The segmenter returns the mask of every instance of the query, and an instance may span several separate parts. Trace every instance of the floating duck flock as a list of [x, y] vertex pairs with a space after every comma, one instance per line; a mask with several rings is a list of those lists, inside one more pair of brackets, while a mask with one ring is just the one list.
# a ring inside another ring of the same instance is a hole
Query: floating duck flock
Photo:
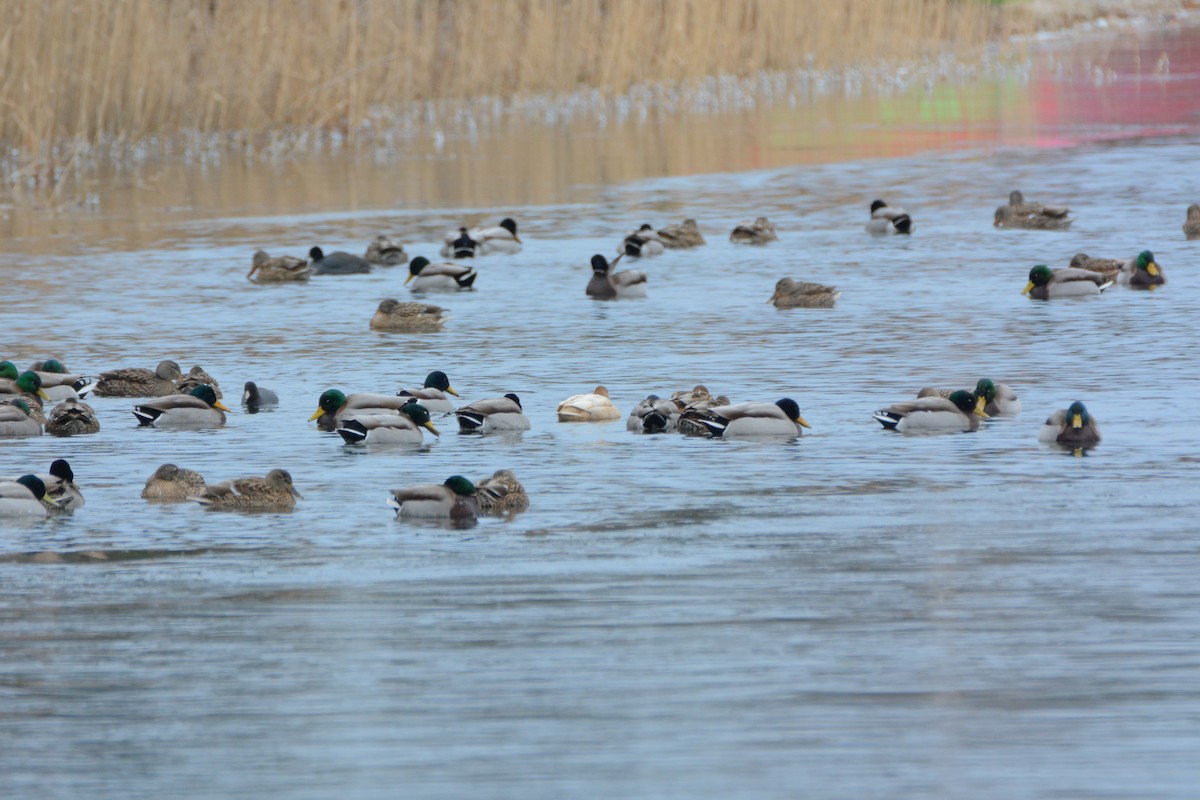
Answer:
[[[188, 429], [221, 428], [229, 411], [217, 380], [197, 365], [185, 374], [177, 362], [166, 358], [153, 367], [121, 367], [93, 373], [71, 373], [58, 358], [48, 358], [21, 370], [11, 361], [0, 362], [0, 438], [88, 436], [101, 430], [96, 413], [86, 401], [87, 396], [137, 399], [129, 408], [135, 426]], [[412, 446], [443, 434], [434, 420], [451, 419], [463, 435], [515, 434], [532, 429], [520, 397], [512, 392], [455, 406], [458, 395], [445, 371], [433, 370], [420, 385], [386, 393], [350, 392], [335, 386], [320, 392], [310, 419], [320, 431], [335, 432], [347, 447], [378, 444]], [[381, 267], [408, 266], [405, 285], [415, 294], [476, 291], [477, 257], [520, 254], [523, 244], [516, 221], [507, 217], [492, 227], [461, 227], [445, 235], [438, 264], [421, 255], [409, 258], [402, 245], [382, 234], [369, 243], [363, 256], [312, 246], [306, 258], [255, 251], [246, 278], [257, 283], [305, 282], [316, 276], [355, 276]], [[697, 437], [793, 440], [810, 426], [793, 397], [735, 402], [698, 385], [663, 397], [649, 393], [624, 415], [603, 386], [564, 399], [555, 410], [560, 423], [608, 422], [625, 418], [627, 431], [643, 435], [675, 433]], [[978, 432], [991, 417], [1020, 415], [1023, 409], [1016, 388], [983, 376], [970, 388], [923, 388], [913, 397], [883, 406], [870, 415], [885, 428], [905, 435]], [[509, 515], [527, 510], [531, 502], [516, 474], [504, 467], [474, 481], [459, 474], [429, 483], [379, 490], [398, 516], [468, 522], [484, 514]], [[212, 483], [187, 468], [165, 462], [146, 479], [140, 497], [154, 503], [196, 502], [212, 510], [287, 512], [302, 498], [286, 468]], [[591, 257], [592, 276], [580, 290], [597, 302], [645, 298], [654, 290], [648, 271], [616, 266], [707, 244], [695, 219], [658, 228], [646, 223], [620, 238], [612, 258], [600, 253]], [[1107, 258], [1078, 253], [1066, 266], [1033, 265], [1022, 293], [1038, 302], [1099, 296], [1113, 285], [1153, 291], [1166, 285], [1165, 273], [1150, 250], [1124, 258]], [[0, 479], [0, 518], [49, 516], [79, 511], [86, 504], [70, 464], [60, 457], [41, 474], [34, 464], [23, 474]], [[1062, 409], [1050, 409], [1036, 437], [1079, 454], [1101, 442], [1098, 421], [1077, 398]], [[383, 300], [367, 323], [371, 329], [415, 334], [442, 331], [448, 320], [444, 310], [431, 302]], [[1072, 224], [1069, 207], [1028, 201], [1018, 190], [994, 213], [994, 227], [1062, 232]], [[841, 295], [836, 287], [784, 276], [765, 300], [779, 309], [832, 309]], [[864, 232], [877, 237], [916, 235], [916, 224], [908, 212], [879, 198], [870, 204]], [[774, 222], [762, 217], [735, 225], [728, 237], [731, 243], [765, 248], [778, 239]], [[276, 407], [276, 392], [247, 380], [240, 403], [251, 414]], [[1187, 239], [1200, 239], [1200, 205], [1189, 206], [1182, 231]]]

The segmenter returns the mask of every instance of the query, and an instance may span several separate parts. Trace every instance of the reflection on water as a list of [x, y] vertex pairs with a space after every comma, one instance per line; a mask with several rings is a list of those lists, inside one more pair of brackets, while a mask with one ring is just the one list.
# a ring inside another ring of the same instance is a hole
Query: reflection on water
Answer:
[[[280, 408], [200, 432], [138, 429], [125, 399], [95, 399], [103, 430], [93, 437], [4, 441], [2, 475], [69, 458], [88, 501], [75, 517], [3, 529], [0, 551], [0, 784], [7, 796], [394, 796], [520, 796], [1191, 797], [1195, 781], [1197, 546], [1191, 512], [1197, 440], [1188, 423], [1197, 382], [1195, 249], [1179, 232], [1200, 162], [1191, 136], [1138, 138], [1141, 133], [1194, 124], [1195, 86], [1185, 75], [1195, 40], [1172, 33], [1136, 40], [1143, 53], [1168, 50], [1177, 117], [1146, 119], [1157, 78], [1125, 94], [1120, 44], [1105, 59], [1118, 76], [1088, 83], [1031, 78], [993, 91], [990, 123], [971, 111], [883, 125], [881, 104], [846, 104], [821, 144], [804, 145], [805, 110], [659, 125], [524, 140], [524, 156], [507, 158], [518, 132], [447, 144], [440, 157], [161, 170], [122, 187], [97, 178], [98, 207], [8, 208], [3, 354], [21, 364], [55, 353], [73, 370], [199, 362], [230, 392], [249, 379], [278, 391]], [[359, 251], [380, 231], [403, 240], [410, 255], [431, 254], [449, 224], [502, 216], [517, 217], [527, 246], [519, 256], [480, 259], [477, 291], [436, 297], [453, 314], [443, 333], [418, 337], [367, 330], [381, 297], [406, 297], [403, 268], [295, 285], [255, 286], [244, 279], [254, 248], [301, 253], [311, 245]], [[423, 448], [349, 448], [304, 422], [322, 389], [393, 391], [442, 368], [467, 401], [512, 391], [520, 394], [534, 428], [518, 437], [442, 435]], [[615, 424], [556, 424], [555, 403], [603, 382], [619, 408], [700, 382], [739, 401], [795, 397], [814, 430], [787, 444], [637, 435]], [[460, 530], [399, 523], [384, 504], [389, 488], [513, 468], [533, 498], [529, 512]], [[881, 431], [869, 413], [926, 385], [969, 386], [986, 375], [1016, 387], [1026, 412], [969, 434], [910, 438]], [[146, 477], [168, 460], [218, 480], [288, 467], [305, 498], [291, 515], [210, 514], [193, 505], [149, 505], [136, 498]], [[649, 298], [601, 305], [585, 298], [589, 260], [642, 221], [675, 221], [695, 216], [710, 245], [648, 260]], [[1171, 282], [1158, 293], [1123, 289], [1077, 302], [1032, 302], [1019, 294], [1032, 263], [1066, 264], [1072, 254], [1129, 255], [1149, 246]], [[1078, 221], [1066, 234], [994, 230], [991, 213], [1012, 189], [1071, 204]], [[1105, 442], [1078, 459], [1036, 441], [1044, 416], [1078, 398], [1102, 421]], [[843, 294], [834, 310], [777, 312], [765, 302], [782, 275], [838, 285]], [[913, 211], [917, 236], [876, 240], [861, 232], [875, 196]], [[1083, 84], [1112, 99], [1109, 116], [1036, 115]], [[733, 224], [762, 214], [777, 222], [780, 240], [760, 250], [727, 243]]]

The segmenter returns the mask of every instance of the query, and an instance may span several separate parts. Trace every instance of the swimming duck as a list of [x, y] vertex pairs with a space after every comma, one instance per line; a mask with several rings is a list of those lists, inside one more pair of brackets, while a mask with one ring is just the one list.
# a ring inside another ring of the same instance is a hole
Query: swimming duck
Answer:
[[277, 406], [279, 402], [277, 394], [272, 390], [258, 386], [254, 381], [249, 381], [244, 384], [242, 399], [242, 405], [251, 413], [256, 413], [265, 408]]
[[408, 259], [402, 245], [396, 243], [385, 235], [378, 235], [368, 246], [363, 258], [372, 265], [393, 266], [405, 263]]
[[[62, 363], [56, 359], [47, 359], [30, 367], [30, 371], [35, 372], [40, 380], [42, 388], [47, 392], [47, 399], [56, 401], [85, 396], [95, 388], [96, 380], [82, 375], [68, 373]], [[10, 375], [3, 366], [12, 362], [1, 362], [0, 367], [0, 377], [16, 379], [17, 375]]]
[[38, 475], [45, 488], [45, 493], [54, 506], [53, 510], [62, 513], [71, 513], [84, 506], [85, 502], [81, 491], [75, 482], [73, 471], [69, 463], [64, 459], [57, 459], [51, 463], [48, 475]]
[[670, 400], [661, 398], [656, 395], [651, 394], [637, 404], [631, 411], [627, 419], [627, 430], [648, 433], [655, 433], [672, 431], [677, 428], [680, 416], [680, 409]]
[[466, 521], [476, 519], [480, 510], [475, 486], [464, 477], [456, 475], [449, 478], [441, 485], [425, 484], [392, 490], [387, 504], [396, 509], [397, 517], [414, 517], [437, 518]]
[[777, 235], [774, 224], [764, 217], [760, 217], [752, 222], [744, 222], [734, 228], [730, 235], [730, 243], [753, 245], [764, 245], [777, 239]]
[[613, 404], [604, 386], [597, 386], [593, 393], [589, 393], [574, 395], [561, 402], [557, 407], [556, 413], [560, 422], [612, 421], [621, 418], [620, 413]]
[[177, 394], [159, 398], [135, 406], [132, 412], [139, 422], [139, 426], [174, 427], [215, 427], [225, 425], [225, 412], [230, 410], [217, 397], [212, 387], [205, 385], [196, 387], [188, 394]]
[[147, 481], [141, 493], [141, 497], [149, 501], [166, 502], [186, 501], [188, 498], [201, 496], [207, 488], [203, 476], [191, 470], [180, 468], [173, 464], [167, 463], [160, 466]]
[[1154, 286], [1165, 284], [1166, 280], [1161, 268], [1156, 262], [1152, 251], [1145, 250], [1130, 259], [1093, 258], [1084, 253], [1078, 253], [1071, 259], [1070, 267], [1088, 270], [1102, 274], [1107, 282], [1115, 282], [1135, 288], [1150, 288]]
[[95, 411], [87, 404], [77, 399], [68, 399], [52, 408], [47, 417], [45, 428], [47, 434], [63, 437], [98, 433], [100, 426]]
[[273, 257], [263, 250], [259, 250], [254, 253], [252, 260], [252, 269], [247, 273], [246, 278], [259, 283], [301, 281], [307, 281], [312, 273], [312, 266], [304, 259], [288, 255]]
[[1188, 207], [1187, 212], [1186, 220], [1183, 226], [1183, 231], [1188, 240], [1200, 239], [1200, 204], [1193, 204]]
[[431, 264], [428, 259], [418, 255], [409, 264], [409, 275], [405, 281], [406, 286], [412, 281], [411, 292], [470, 290], [477, 276], [476, 270], [471, 266], [452, 263]]
[[1062, 206], [1044, 206], [1039, 203], [1026, 203], [1021, 191], [1012, 191], [1007, 205], [998, 207], [994, 215], [994, 227], [1052, 230], [1066, 230], [1073, 221], [1068, 217], [1070, 209]]
[[335, 431], [342, 417], [360, 415], [370, 415], [382, 413], [398, 413], [413, 398], [367, 393], [355, 393], [348, 396], [336, 389], [329, 389], [320, 395], [317, 410], [309, 417], [309, 421], [318, 420], [318, 430], [327, 431]]
[[182, 378], [182, 373], [177, 363], [171, 360], [162, 360], [153, 371], [141, 368], [126, 368], [100, 373], [95, 392], [96, 396], [111, 397], [163, 397], [177, 393], [176, 381]]
[[200, 366], [195, 364], [187, 375], [182, 377], [177, 383], [176, 393], [187, 394], [200, 385], [208, 385], [212, 388], [218, 399], [222, 399], [223, 395], [217, 381]]
[[311, 266], [316, 275], [341, 275], [369, 273], [372, 269], [370, 264], [364, 258], [341, 251], [325, 254], [320, 247], [314, 246], [309, 251]]
[[444, 243], [439, 252], [443, 258], [472, 258], [476, 256], [479, 243], [473, 239], [466, 228], [462, 226], [456, 235], [452, 233], [447, 235]]
[[645, 272], [634, 270], [625, 270], [614, 274], [610, 271], [623, 256], [619, 256], [610, 263], [600, 254], [592, 256], [591, 263], [593, 274], [586, 288], [586, 295], [596, 300], [645, 298], [647, 277]]
[[665, 250], [665, 245], [658, 237], [657, 232], [648, 224], [642, 224], [638, 230], [625, 237], [617, 249], [617, 254], [635, 258], [640, 257], [651, 257], [661, 255]]
[[430, 412], [437, 413], [448, 413], [454, 410], [452, 404], [446, 396], [447, 393], [457, 397], [458, 393], [452, 388], [446, 374], [439, 370], [428, 374], [422, 387], [416, 388], [402, 389], [396, 393], [398, 397], [415, 399]]
[[[1022, 406], [1014, 391], [1007, 384], [996, 384], [992, 380], [984, 378], [978, 381], [974, 393], [977, 400], [977, 410], [983, 410], [989, 417], [996, 416], [1012, 416], [1020, 413]], [[948, 399], [954, 391], [926, 387], [919, 391], [917, 398], [934, 396]]]
[[189, 498], [211, 509], [253, 511], [289, 511], [293, 509], [297, 498], [303, 499], [302, 495], [294, 488], [291, 474], [285, 469], [272, 469], [265, 477], [251, 476], [207, 486], [201, 494]]
[[691, 390], [678, 391], [672, 394], [671, 399], [680, 411], [677, 428], [680, 433], [691, 436], [709, 436], [709, 429], [697, 420], [698, 412], [705, 412], [714, 407], [731, 405], [729, 398], [723, 395], [713, 397], [704, 385], [697, 385]]
[[928, 396], [911, 401], [897, 403], [873, 413], [873, 417], [882, 424], [884, 428], [905, 433], [939, 433], [977, 431], [980, 419], [988, 416], [979, 407], [978, 397], [970, 391], [953, 391], [948, 398]]
[[419, 444], [423, 442], [422, 427], [428, 430], [436, 436], [441, 434], [431, 422], [429, 412], [423, 405], [411, 400], [401, 408], [399, 413], [364, 414], [356, 413], [341, 418], [336, 429], [346, 444]]
[[657, 232], [659, 239], [667, 249], [686, 249], [705, 245], [706, 242], [699, 230], [695, 219], [688, 218], [680, 224], [668, 225]]
[[47, 517], [47, 504], [53, 502], [47, 497], [45, 485], [35, 474], [22, 475], [18, 480], [0, 482], [0, 518], [21, 517]]
[[1055, 443], [1076, 448], [1092, 447], [1100, 442], [1101, 438], [1096, 420], [1091, 416], [1083, 403], [1075, 401], [1067, 409], [1055, 411], [1044, 423], [1039, 433], [1039, 441], [1046, 443]]
[[516, 394], [508, 393], [502, 397], [479, 400], [458, 409], [454, 412], [458, 420], [460, 432], [520, 431], [529, 430], [531, 426], [528, 418], [524, 415], [519, 398]]
[[31, 406], [23, 397], [13, 397], [8, 401], [0, 404], [0, 437], [12, 438], [42, 435], [42, 424], [33, 416]]
[[30, 414], [40, 424], [44, 424], [45, 420], [43, 410], [42, 401], [49, 398], [47, 394], [41, 385], [41, 381], [36, 372], [26, 371], [19, 374], [16, 379], [0, 379], [0, 402], [9, 402], [16, 398], [21, 398], [26, 402]]
[[902, 209], [890, 207], [881, 199], [876, 199], [870, 206], [870, 218], [865, 227], [866, 232], [875, 235], [902, 234], [912, 234], [914, 226], [910, 215]]
[[435, 305], [413, 302], [401, 302], [395, 299], [390, 298], [382, 301], [369, 323], [370, 329], [392, 332], [423, 333], [440, 331], [445, 321], [444, 309]]
[[511, 218], [505, 218], [496, 226], [473, 229], [470, 233], [470, 238], [476, 242], [479, 255], [502, 254], [515, 254], [521, 250], [522, 243], [517, 233], [517, 223]]
[[497, 515], [528, 510], [529, 498], [523, 486], [512, 471], [501, 469], [494, 472], [492, 476], [476, 482], [476, 499], [481, 513]]
[[1037, 265], [1030, 270], [1028, 283], [1021, 294], [1028, 294], [1031, 299], [1045, 300], [1098, 295], [1105, 289], [1112, 285], [1112, 281], [1106, 281], [1102, 274], [1088, 270], [1068, 267], [1054, 270], [1045, 265]]
[[776, 284], [774, 294], [767, 302], [773, 303], [777, 309], [808, 308], [832, 308], [841, 293], [835, 287], [827, 286], [815, 283], [794, 281], [789, 278], [782, 278]]
[[797, 403], [789, 398], [783, 398], [773, 403], [751, 402], [734, 405], [714, 406], [706, 410], [692, 410], [685, 412], [683, 416], [700, 427], [711, 438], [726, 438], [785, 435], [790, 436], [800, 436], [803, 428], [811, 427], [801, 415]]

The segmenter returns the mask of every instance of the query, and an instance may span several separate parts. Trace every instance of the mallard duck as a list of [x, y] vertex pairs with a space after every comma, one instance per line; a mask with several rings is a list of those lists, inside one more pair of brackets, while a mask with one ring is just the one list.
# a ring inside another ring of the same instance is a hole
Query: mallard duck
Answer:
[[776, 228], [766, 217], [760, 217], [752, 222], [744, 222], [734, 228], [730, 235], [730, 243], [753, 245], [765, 245], [770, 242], [777, 240]]
[[293, 509], [297, 498], [303, 499], [301, 494], [294, 488], [291, 474], [285, 469], [272, 469], [265, 477], [251, 476], [207, 486], [201, 494], [190, 498], [212, 509], [250, 511], [289, 511]]
[[424, 484], [393, 490], [387, 504], [395, 509], [398, 517], [412, 517], [439, 518], [455, 520], [473, 520], [479, 515], [479, 505], [475, 486], [464, 477], [456, 475], [449, 478], [441, 485]]
[[870, 206], [870, 217], [865, 227], [866, 232], [875, 235], [902, 234], [912, 234], [914, 226], [910, 215], [902, 209], [890, 207], [881, 199], [876, 199]]
[[181, 378], [177, 383], [176, 393], [183, 394], [189, 393], [198, 386], [207, 385], [212, 388], [218, 399], [223, 399], [223, 394], [216, 380], [199, 365], [195, 365], [190, 369], [189, 373]]
[[656, 395], [651, 394], [637, 404], [631, 411], [627, 419], [627, 430], [648, 433], [655, 433], [672, 431], [677, 428], [680, 416], [680, 409], [670, 400], [661, 398]]
[[444, 309], [435, 305], [413, 302], [401, 302], [395, 299], [390, 298], [382, 301], [369, 323], [371, 329], [389, 332], [424, 333], [441, 331], [445, 320]]
[[627, 256], [635, 258], [642, 257], [651, 257], [661, 255], [665, 250], [665, 245], [658, 237], [657, 232], [648, 224], [642, 224], [638, 230], [626, 236], [618, 247], [617, 252], [619, 256]]
[[177, 394], [155, 399], [135, 406], [132, 412], [139, 422], [139, 426], [174, 427], [215, 427], [225, 425], [225, 412], [230, 410], [217, 397], [212, 387], [205, 385], [196, 387], [188, 394]]
[[466, 227], [458, 228], [457, 234], [452, 233], [447, 235], [444, 243], [439, 252], [443, 258], [472, 258], [476, 256], [479, 244], [474, 238], [473, 240]]
[[505, 218], [497, 226], [477, 228], [470, 231], [470, 238], [476, 242], [479, 255], [502, 254], [514, 254], [520, 251], [522, 247], [522, 243], [517, 233], [517, 223], [511, 218]]
[[1070, 209], [1062, 206], [1044, 206], [1039, 203], [1026, 203], [1021, 191], [1012, 191], [1008, 204], [997, 208], [994, 215], [994, 227], [1051, 230], [1066, 230], [1073, 221], [1068, 217]]
[[494, 472], [492, 476], [476, 482], [476, 497], [481, 513], [496, 515], [527, 510], [529, 506], [529, 498], [523, 486], [512, 471], [501, 469]]
[[41, 385], [41, 381], [36, 372], [26, 371], [21, 373], [15, 380], [9, 379], [0, 379], [0, 402], [10, 402], [14, 399], [19, 398], [23, 399], [27, 405], [29, 413], [40, 425], [45, 423], [42, 401], [49, 398], [46, 392]]
[[597, 386], [593, 393], [589, 393], [574, 395], [561, 402], [558, 406], [556, 411], [559, 422], [574, 422], [607, 421], [620, 419], [621, 415], [612, 402], [605, 387]]
[[335, 431], [342, 416], [367, 415], [382, 413], [398, 413], [412, 399], [408, 397], [363, 393], [355, 393], [348, 396], [336, 389], [329, 389], [320, 395], [317, 410], [309, 417], [309, 421], [318, 420], [318, 429], [324, 431]]
[[31, 406], [23, 397], [15, 397], [0, 404], [0, 437], [12, 438], [42, 435], [42, 424], [33, 416]]
[[203, 495], [207, 487], [204, 479], [198, 472], [178, 467], [170, 462], [160, 466], [147, 481], [141, 493], [141, 498], [155, 502], [178, 502]]
[[45, 428], [47, 434], [63, 437], [98, 433], [100, 425], [95, 412], [88, 404], [76, 399], [68, 399], [52, 408], [47, 417]]
[[430, 412], [437, 413], [448, 413], [454, 410], [450, 400], [446, 397], [446, 393], [458, 397], [458, 393], [452, 388], [446, 374], [439, 370], [428, 374], [422, 387], [403, 389], [396, 393], [398, 397], [415, 399]]
[[251, 413], [256, 413], [262, 409], [279, 405], [279, 398], [275, 392], [264, 387], [259, 387], [254, 381], [249, 381], [244, 384], [242, 399], [242, 405]]
[[928, 396], [912, 401], [896, 403], [884, 409], [874, 412], [873, 417], [886, 428], [904, 433], [937, 433], [977, 431], [981, 418], [988, 418], [979, 406], [978, 398], [971, 392], [959, 390], [952, 392], [948, 398]]
[[699, 230], [695, 219], [688, 218], [680, 224], [668, 225], [657, 232], [659, 239], [667, 249], [687, 249], [705, 245], [706, 242]]
[[0, 482], [0, 518], [19, 517], [47, 517], [47, 503], [53, 503], [47, 496], [44, 484], [35, 474], [22, 475], [18, 480]]
[[1047, 265], [1037, 265], [1030, 270], [1028, 283], [1021, 294], [1028, 294], [1031, 299], [1045, 300], [1098, 295], [1105, 289], [1112, 285], [1112, 281], [1106, 281], [1102, 274], [1078, 268], [1065, 268], [1052, 270]]
[[523, 412], [519, 398], [516, 394], [508, 393], [502, 397], [479, 400], [458, 409], [454, 412], [457, 418], [461, 432], [522, 431], [531, 429], [530, 422]]
[[709, 436], [709, 430], [696, 419], [698, 412], [705, 412], [714, 407], [732, 405], [728, 397], [723, 395], [713, 397], [704, 385], [697, 385], [691, 390], [678, 391], [672, 394], [671, 399], [680, 412], [677, 428], [680, 433], [690, 436]]
[[[974, 393], [977, 400], [977, 410], [983, 410], [989, 417], [996, 416], [1012, 416], [1020, 413], [1022, 406], [1014, 391], [1007, 384], [995, 384], [992, 380], [984, 378], [978, 381]], [[927, 387], [920, 390], [917, 398], [932, 397], [941, 397], [949, 400], [954, 391]]]
[[378, 235], [368, 246], [363, 258], [372, 265], [393, 266], [405, 263], [408, 259], [402, 245], [396, 243], [385, 235]]
[[1067, 409], [1054, 411], [1043, 425], [1039, 433], [1039, 441], [1081, 448], [1094, 446], [1100, 442], [1101, 438], [1095, 418], [1091, 416], [1083, 403], [1075, 401]]
[[1093, 258], [1084, 253], [1078, 253], [1071, 258], [1070, 267], [1092, 271], [1102, 274], [1106, 282], [1115, 282], [1135, 288], [1151, 288], [1155, 286], [1165, 284], [1166, 280], [1161, 268], [1156, 262], [1152, 251], [1144, 250], [1132, 258], [1124, 259]]
[[714, 406], [706, 410], [691, 410], [684, 412], [683, 417], [696, 424], [711, 438], [724, 438], [770, 436], [800, 436], [803, 428], [811, 427], [801, 415], [797, 403], [789, 398], [783, 398], [773, 403], [751, 402], [734, 405]]
[[252, 268], [246, 275], [247, 279], [260, 283], [302, 281], [307, 281], [312, 273], [312, 266], [304, 259], [288, 255], [273, 257], [263, 250], [259, 250], [254, 253], [252, 260]]
[[162, 360], [153, 371], [141, 368], [126, 368], [100, 373], [95, 392], [96, 396], [111, 397], [164, 397], [177, 393], [176, 381], [182, 378], [182, 373], [178, 364], [171, 360]]
[[47, 497], [53, 504], [55, 512], [72, 513], [86, 504], [81, 491], [75, 482], [74, 473], [69, 463], [64, 459], [57, 459], [51, 463], [48, 475], [37, 475], [43, 483]]
[[1183, 231], [1188, 240], [1200, 239], [1200, 204], [1193, 204], [1188, 207], [1187, 212], [1186, 220], [1183, 226]]
[[477, 276], [476, 270], [472, 266], [453, 263], [432, 264], [421, 255], [411, 260], [409, 267], [409, 275], [405, 281], [406, 286], [412, 281], [410, 289], [414, 292], [470, 290]]
[[[96, 383], [95, 379], [76, 374], [68, 373], [62, 363], [56, 359], [46, 359], [31, 366], [29, 370], [36, 374], [41, 382], [41, 387], [47, 392], [47, 399], [56, 401], [87, 396], [95, 387]], [[16, 379], [18, 375], [9, 373], [6, 364], [11, 366], [11, 362], [0, 362], [0, 377]]]
[[626, 270], [616, 273], [610, 271], [623, 256], [619, 256], [610, 263], [600, 254], [592, 256], [591, 263], [593, 274], [586, 288], [586, 295], [596, 300], [645, 298], [647, 277], [645, 272], [634, 270]]
[[338, 275], [361, 274], [371, 272], [371, 265], [362, 257], [341, 251], [325, 254], [321, 247], [313, 246], [309, 252], [311, 266], [316, 275]]
[[423, 405], [411, 400], [401, 408], [399, 413], [385, 413], [369, 414], [353, 413], [340, 418], [336, 430], [346, 444], [419, 444], [423, 442], [422, 427], [440, 437], [440, 433], [431, 421], [429, 412]]
[[767, 302], [773, 303], [777, 309], [808, 308], [832, 308], [841, 293], [834, 287], [808, 282], [798, 282], [786, 277], [776, 283], [774, 294]]

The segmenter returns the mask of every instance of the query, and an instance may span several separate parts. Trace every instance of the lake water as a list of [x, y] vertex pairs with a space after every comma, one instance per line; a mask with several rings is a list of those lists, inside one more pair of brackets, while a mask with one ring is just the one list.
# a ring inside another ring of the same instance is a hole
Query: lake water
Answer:
[[[1200, 775], [1200, 546], [1195, 519], [1199, 440], [1192, 403], [1200, 386], [1200, 246], [1180, 233], [1186, 205], [1200, 200], [1200, 33], [1183, 27], [1043, 49], [1010, 76], [875, 97], [757, 105], [740, 111], [542, 127], [519, 121], [473, 136], [416, 137], [398, 153], [347, 153], [269, 163], [201, 159], [86, 176], [76, 197], [22, 199], [3, 207], [4, 356], [21, 365], [52, 354], [85, 373], [173, 358], [216, 375], [232, 404], [246, 379], [277, 390], [280, 408], [200, 432], [137, 429], [129, 400], [98, 398], [99, 435], [3, 441], [1, 474], [45, 469], [56, 456], [70, 459], [88, 504], [73, 516], [0, 529], [0, 794], [9, 797], [698, 797], [1192, 798]], [[453, 314], [440, 335], [372, 333], [366, 325], [381, 298], [406, 297], [403, 267], [297, 285], [255, 286], [244, 280], [255, 248], [301, 255], [312, 245], [360, 252], [377, 232], [403, 240], [409, 255], [433, 255], [442, 230], [509, 215], [520, 222], [524, 252], [478, 260], [477, 292], [430, 297]], [[533, 429], [518, 437], [444, 435], [421, 448], [350, 448], [306, 422], [324, 388], [390, 392], [442, 368], [466, 401], [514, 391], [522, 397]], [[795, 397], [813, 430], [793, 442], [740, 442], [629, 434], [621, 423], [558, 425], [554, 405], [602, 382], [624, 413], [640, 398], [702, 384], [737, 401]], [[514, 469], [533, 498], [528, 513], [457, 529], [397, 521], [385, 503], [389, 488]], [[1013, 385], [1026, 410], [969, 434], [913, 438], [883, 431], [870, 413], [927, 385], [968, 388], [984, 375]], [[292, 514], [238, 515], [140, 501], [143, 480], [168, 460], [215, 481], [287, 467], [304, 497]], [[695, 216], [710, 244], [636, 264], [650, 274], [647, 300], [595, 303], [584, 296], [592, 253], [611, 254], [625, 231]], [[1040, 304], [1019, 294], [1034, 263], [1064, 266], [1075, 252], [1123, 258], [1151, 248], [1170, 283], [1154, 293], [1114, 287], [1099, 298]], [[994, 230], [991, 212], [1017, 187], [1031, 199], [1071, 204], [1077, 221], [1068, 233]], [[1079, 398], [1099, 421], [1105, 440], [1082, 457], [1037, 444], [1040, 422]], [[778, 311], [764, 302], [781, 276], [837, 284], [843, 295], [833, 310]], [[917, 234], [875, 241], [861, 229], [876, 196], [911, 210]], [[730, 245], [729, 229], [760, 214], [777, 222], [780, 240], [762, 249]]]

